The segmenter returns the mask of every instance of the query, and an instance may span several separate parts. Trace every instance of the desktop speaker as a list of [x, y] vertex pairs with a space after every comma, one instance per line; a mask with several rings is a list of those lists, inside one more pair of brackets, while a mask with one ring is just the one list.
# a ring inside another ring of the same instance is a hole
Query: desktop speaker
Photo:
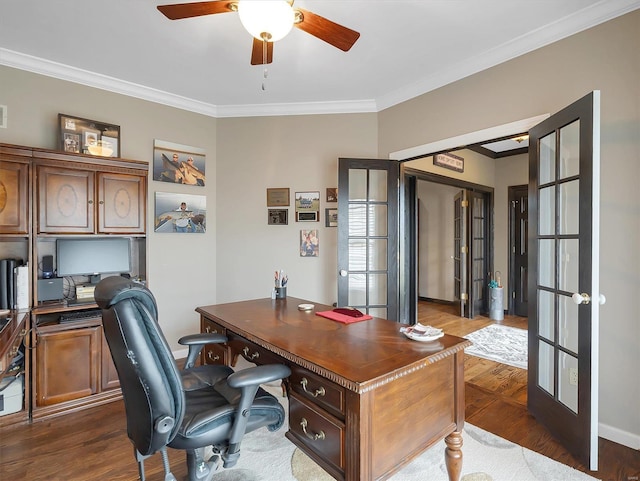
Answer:
[[37, 295], [38, 301], [59, 300], [63, 299], [63, 278], [52, 278], [50, 279], [39, 279], [37, 282]]
[[53, 256], [51, 255], [44, 255], [42, 259], [42, 269], [43, 273], [42, 275], [43, 279], [50, 279], [54, 277]]

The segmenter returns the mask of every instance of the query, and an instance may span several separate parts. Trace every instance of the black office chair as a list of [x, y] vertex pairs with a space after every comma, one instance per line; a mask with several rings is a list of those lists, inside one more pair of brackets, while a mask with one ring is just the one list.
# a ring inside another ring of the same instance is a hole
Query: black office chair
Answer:
[[[176, 481], [169, 467], [166, 446], [187, 451], [188, 481], [203, 481], [211, 478], [221, 463], [226, 468], [234, 466], [240, 454], [240, 444], [244, 434], [265, 426], [272, 431], [279, 429], [285, 420], [284, 409], [275, 397], [259, 387], [260, 384], [286, 378], [291, 373], [288, 367], [276, 364], [254, 367], [236, 372], [226, 366], [193, 366], [199, 351], [205, 343], [226, 341], [225, 336], [217, 334], [191, 335], [180, 340], [190, 348], [184, 371], [179, 370], [157, 321], [157, 305], [151, 292], [143, 285], [118, 276], [104, 278], [95, 289], [96, 302], [102, 310], [104, 331], [119, 378], [125, 405], [128, 436], [133, 444], [141, 481], [145, 481], [144, 460], [159, 451], [162, 457], [165, 473], [165, 481]], [[208, 460], [204, 459], [204, 449], [212, 445], [214, 455]]]

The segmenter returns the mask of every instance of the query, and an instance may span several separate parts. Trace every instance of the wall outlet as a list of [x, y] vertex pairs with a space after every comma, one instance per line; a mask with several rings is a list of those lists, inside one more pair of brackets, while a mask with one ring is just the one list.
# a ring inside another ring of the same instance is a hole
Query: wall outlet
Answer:
[[569, 368], [569, 384], [577, 386], [578, 384], [578, 370], [575, 368]]

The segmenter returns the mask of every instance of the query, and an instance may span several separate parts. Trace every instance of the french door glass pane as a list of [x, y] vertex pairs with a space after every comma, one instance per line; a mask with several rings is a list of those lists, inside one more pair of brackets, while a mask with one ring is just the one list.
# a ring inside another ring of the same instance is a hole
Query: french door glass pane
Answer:
[[572, 293], [578, 292], [579, 288], [578, 284], [579, 266], [579, 243], [578, 239], [561, 239], [559, 242], [559, 282], [558, 289]]
[[366, 261], [367, 257], [366, 248], [366, 240], [361, 238], [352, 238], [348, 240], [349, 250], [349, 271], [362, 271], [366, 270]]
[[348, 292], [348, 306], [359, 306], [366, 305], [366, 279], [365, 274], [359, 273], [350, 273], [348, 276], [349, 287]]
[[349, 201], [365, 201], [367, 194], [367, 171], [363, 169], [349, 169]]
[[369, 200], [372, 201], [387, 202], [387, 171], [383, 170], [370, 170], [369, 173], [370, 177], [369, 182], [370, 182], [369, 189]]
[[366, 234], [366, 204], [349, 204], [349, 225], [348, 223], [349, 231], [349, 236], [359, 236], [364, 237]]
[[579, 163], [580, 157], [579, 146], [580, 135], [579, 137], [580, 121], [577, 120], [572, 123], [560, 129], [560, 179], [580, 174], [579, 173]]
[[369, 250], [368, 257], [369, 261], [368, 270], [374, 270], [378, 271], [387, 269], [387, 239], [369, 239]]
[[553, 184], [552, 186], [540, 189], [539, 225], [539, 235], [550, 235], [555, 234], [555, 187]]
[[559, 307], [558, 311], [559, 333], [559, 342], [561, 346], [571, 351], [577, 355], [578, 353], [578, 304], [577, 306], [569, 296], [559, 295], [558, 300]]
[[538, 279], [539, 285], [551, 288], [555, 288], [555, 240], [551, 239], [539, 239], [538, 264]]
[[577, 358], [561, 351], [559, 353], [558, 393], [558, 399], [561, 402], [575, 413], [578, 413], [578, 385], [577, 380], [578, 366], [578, 362]]
[[572, 234], [577, 235], [579, 231], [579, 179], [559, 184], [558, 214], [559, 220], [559, 234]]
[[553, 395], [554, 393], [554, 351], [553, 347], [545, 342], [540, 340], [539, 345], [538, 374], [538, 385], [543, 389]]
[[542, 185], [551, 182], [555, 180], [555, 133], [552, 133], [540, 139], [539, 148], [539, 184]]
[[550, 341], [554, 341], [555, 337], [554, 328], [554, 294], [548, 291], [538, 290], [538, 334]]
[[369, 220], [368, 235], [375, 236], [387, 236], [387, 205], [381, 205], [377, 204], [375, 205], [369, 205]]
[[386, 305], [387, 301], [387, 274], [369, 274], [369, 300], [368, 304], [375, 305]]
[[368, 314], [372, 316], [386, 319], [387, 317], [387, 308], [377, 307], [375, 308], [368, 308]]

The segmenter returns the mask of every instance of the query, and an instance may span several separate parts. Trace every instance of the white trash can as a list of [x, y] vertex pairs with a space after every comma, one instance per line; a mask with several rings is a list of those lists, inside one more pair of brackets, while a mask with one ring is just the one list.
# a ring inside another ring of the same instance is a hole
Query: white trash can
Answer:
[[503, 287], [490, 287], [489, 290], [490, 297], [489, 314], [490, 319], [499, 321], [504, 319], [503, 294]]

